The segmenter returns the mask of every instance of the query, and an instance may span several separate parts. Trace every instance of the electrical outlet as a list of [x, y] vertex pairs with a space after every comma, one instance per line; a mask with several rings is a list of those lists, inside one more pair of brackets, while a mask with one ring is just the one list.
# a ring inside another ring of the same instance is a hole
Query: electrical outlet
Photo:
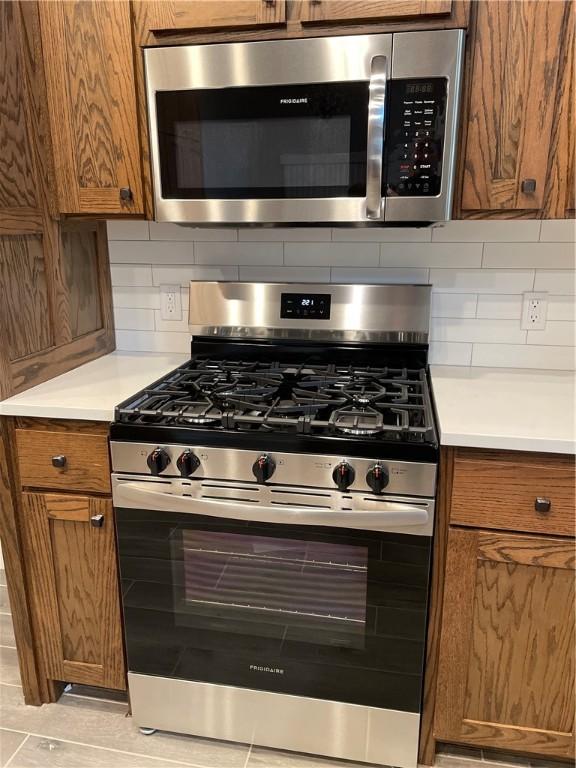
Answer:
[[181, 289], [179, 285], [160, 285], [161, 309], [161, 319], [167, 321], [180, 321], [182, 317]]
[[547, 293], [529, 293], [527, 292], [523, 294], [522, 315], [521, 328], [525, 330], [544, 330], [546, 326], [547, 312]]

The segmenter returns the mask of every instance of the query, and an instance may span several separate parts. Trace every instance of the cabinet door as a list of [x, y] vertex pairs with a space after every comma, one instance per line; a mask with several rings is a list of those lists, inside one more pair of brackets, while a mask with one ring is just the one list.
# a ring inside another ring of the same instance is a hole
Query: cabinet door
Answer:
[[449, 15], [452, 10], [452, 0], [304, 0], [304, 6], [301, 12], [301, 22], [319, 22], [367, 20], [383, 20], [400, 19], [411, 17]]
[[574, 591], [575, 541], [568, 539], [545, 538], [471, 530], [451, 529], [448, 542], [434, 735], [439, 740], [506, 749], [551, 757], [571, 757], [574, 753], [574, 704], [575, 642]]
[[[146, 28], [152, 32], [162, 32], [219, 28], [258, 27], [256, 26], [278, 24], [285, 21], [285, 0], [227, 0], [223, 2], [214, 2], [214, 0], [196, 0], [192, 3], [188, 0], [143, 0], [137, 4], [136, 12], [140, 18], [144, 15]], [[139, 27], [143, 26], [140, 20]]]
[[137, 119], [130, 14], [130, 3], [126, 0], [78, 0], [63, 2], [39, 2], [44, 61], [46, 73], [51, 131], [53, 136], [59, 207], [62, 213], [122, 214], [142, 212], [142, 184]]
[[31, 595], [41, 654], [46, 666], [46, 676], [52, 679], [125, 690], [125, 672], [112, 500], [70, 495], [24, 493], [22, 498]]
[[541, 209], [543, 203], [551, 141], [556, 115], [556, 93], [562, 36], [567, 33], [565, 17], [570, 4], [551, 0], [523, 0], [523, 2], [475, 2], [476, 17], [472, 42], [472, 62], [462, 198], [462, 208], [466, 210], [496, 210]]

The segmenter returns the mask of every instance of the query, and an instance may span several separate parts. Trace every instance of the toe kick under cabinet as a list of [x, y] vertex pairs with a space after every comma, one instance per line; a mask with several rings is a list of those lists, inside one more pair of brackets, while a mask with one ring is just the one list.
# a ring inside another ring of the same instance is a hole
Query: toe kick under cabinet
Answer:
[[435, 740], [553, 758], [574, 758], [575, 595], [574, 486], [574, 457], [558, 455], [448, 448], [443, 455], [444, 484], [446, 488], [448, 527], [434, 727]]
[[37, 657], [42, 676], [49, 680], [124, 690], [126, 686], [115, 534], [114, 513], [110, 492], [110, 475], [107, 426], [82, 422], [27, 420], [24, 425], [16, 423], [14, 433], [20, 508], [22, 543], [27, 575], [28, 592]]

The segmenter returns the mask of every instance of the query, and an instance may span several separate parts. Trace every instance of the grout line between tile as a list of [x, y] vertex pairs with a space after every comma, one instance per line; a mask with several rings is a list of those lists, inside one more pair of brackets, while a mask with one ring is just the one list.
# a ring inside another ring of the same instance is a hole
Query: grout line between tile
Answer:
[[191, 768], [208, 768], [200, 763], [192, 763], [182, 760], [175, 760], [161, 756], [156, 756], [141, 752], [133, 752], [126, 750], [122, 750], [64, 738], [43, 733], [29, 732], [27, 737], [7, 763], [3, 768], [8, 768], [9, 764], [20, 749], [30, 736], [43, 739], [48, 739], [64, 743], [121, 754], [142, 757], [152, 760], [162, 761], [181, 766], [185, 765]]
[[7, 683], [9, 682], [1, 681], [0, 679], [0, 686], [14, 687], [17, 688], [22, 689], [22, 688], [21, 684]]
[[14, 758], [19, 752], [26, 743], [30, 737], [30, 734], [27, 734], [25, 738], [4, 765], [4, 768], [8, 768], [12, 762]]
[[542, 220], [540, 220], [539, 225], [537, 241], [539, 242], [543, 241], [541, 239], [541, 233], [542, 235], [541, 229], [542, 231]]
[[247, 768], [252, 752], [253, 746], [255, 745], [251, 744], [250, 744], [246, 758], [243, 768]]
[[3, 648], [12, 649], [16, 650], [16, 646], [1, 644], [0, 643], [0, 648]]

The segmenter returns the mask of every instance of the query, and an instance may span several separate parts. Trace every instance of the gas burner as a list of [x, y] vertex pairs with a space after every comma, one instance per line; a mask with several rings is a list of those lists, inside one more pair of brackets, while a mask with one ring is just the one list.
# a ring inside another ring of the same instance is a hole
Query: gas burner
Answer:
[[338, 366], [330, 364], [256, 362], [210, 359], [193, 359], [118, 408], [116, 414], [117, 422], [244, 432], [276, 432], [329, 437], [339, 435], [362, 440], [426, 441], [435, 437], [425, 371], [421, 369]]
[[383, 415], [374, 409], [369, 407], [363, 408], [358, 408], [351, 406], [346, 406], [333, 412], [330, 418], [330, 422], [334, 429], [341, 433], [357, 436], [369, 436], [377, 434], [383, 431], [384, 427], [384, 422]]

